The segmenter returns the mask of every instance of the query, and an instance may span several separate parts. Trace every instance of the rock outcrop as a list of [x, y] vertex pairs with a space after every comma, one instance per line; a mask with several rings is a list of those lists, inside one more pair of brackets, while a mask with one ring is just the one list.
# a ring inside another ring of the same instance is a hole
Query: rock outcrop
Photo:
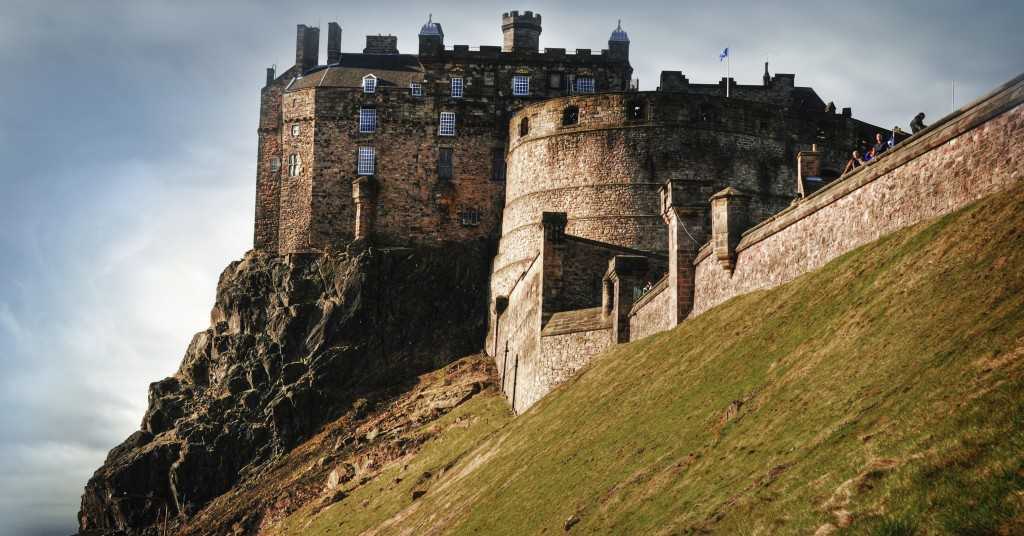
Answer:
[[319, 430], [326, 423], [350, 411], [367, 394], [414, 383], [417, 375], [480, 349], [486, 316], [487, 244], [477, 243], [428, 249], [375, 249], [353, 244], [346, 252], [294, 254], [280, 257], [252, 251], [221, 274], [209, 328], [195, 335], [176, 375], [150, 385], [149, 406], [140, 429], [113, 450], [85, 487], [79, 519], [81, 534], [158, 534], [183, 522], [248, 475], [258, 472]]

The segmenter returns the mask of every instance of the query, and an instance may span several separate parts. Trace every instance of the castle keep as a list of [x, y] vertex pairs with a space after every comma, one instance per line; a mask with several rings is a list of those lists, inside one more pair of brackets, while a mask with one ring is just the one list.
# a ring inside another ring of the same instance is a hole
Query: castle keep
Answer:
[[[849, 108], [838, 111], [809, 88], [795, 85], [795, 75], [764, 72], [761, 85], [740, 85], [730, 78], [715, 84], [693, 84], [679, 71], [662, 71], [657, 91], [638, 91], [632, 80], [628, 34], [619, 25], [611, 34], [605, 50], [540, 48], [541, 15], [514, 11], [501, 16], [502, 46], [446, 46], [442, 26], [431, 18], [420, 28], [417, 54], [400, 54], [394, 35], [367, 36], [362, 53], [341, 53], [342, 29], [336, 22], [328, 24], [327, 63], [319, 64], [319, 29], [298, 25], [295, 65], [278, 75], [270, 68], [261, 97], [255, 233], [255, 248], [282, 254], [337, 248], [355, 239], [387, 246], [419, 245], [482, 239], [497, 240], [490, 285], [490, 318], [485, 350], [496, 359], [504, 391], [516, 412], [524, 410], [610, 345], [662, 331], [738, 293], [779, 284], [873, 237], [892, 220], [905, 224], [977, 198], [980, 187], [937, 208], [914, 203], [930, 190], [908, 178], [896, 183], [892, 176], [927, 164], [922, 155], [1009, 110], [1020, 116], [1020, 79], [1001, 91], [1001, 107], [960, 118], [899, 146], [871, 165], [837, 181], [852, 146], [885, 130], [854, 119]], [[849, 206], [869, 212], [880, 203], [886, 207], [868, 227]], [[994, 173], [990, 190], [1017, 176]]]

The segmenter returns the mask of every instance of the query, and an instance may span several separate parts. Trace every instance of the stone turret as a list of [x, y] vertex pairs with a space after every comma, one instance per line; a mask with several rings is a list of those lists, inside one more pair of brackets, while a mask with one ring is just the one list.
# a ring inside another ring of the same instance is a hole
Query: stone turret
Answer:
[[502, 15], [503, 51], [514, 52], [535, 53], [539, 51], [539, 37], [542, 31], [540, 14], [535, 14], [531, 11], [526, 11], [521, 14], [517, 10]]
[[621, 25], [621, 20], [619, 20], [617, 27], [612, 33], [609, 39], [608, 44], [609, 55], [615, 59], [628, 59], [630, 42], [628, 35], [623, 29]]
[[432, 14], [429, 14], [427, 22], [421, 28], [419, 35], [419, 55], [439, 55], [444, 49], [444, 34], [441, 24], [437, 23], [432, 20]]

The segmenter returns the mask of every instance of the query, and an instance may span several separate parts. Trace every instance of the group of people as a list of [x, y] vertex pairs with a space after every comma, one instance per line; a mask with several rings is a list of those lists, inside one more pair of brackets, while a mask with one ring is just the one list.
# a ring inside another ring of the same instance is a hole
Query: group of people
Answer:
[[[859, 148], [852, 151], [851, 156], [846, 165], [843, 171], [843, 175], [877, 158], [894, 146], [897, 142], [897, 136], [904, 133], [897, 125], [893, 129], [889, 138], [885, 139], [882, 133], [876, 133], [874, 143], [870, 143], [866, 140], [862, 140]], [[925, 128], [924, 119], [925, 115], [923, 112], [918, 114], [910, 124], [912, 132], [916, 133]]]

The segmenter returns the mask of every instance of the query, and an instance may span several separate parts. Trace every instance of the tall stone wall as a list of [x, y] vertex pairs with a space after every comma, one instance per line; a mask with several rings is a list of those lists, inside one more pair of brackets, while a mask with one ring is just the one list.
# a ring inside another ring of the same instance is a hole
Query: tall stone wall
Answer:
[[[311, 246], [311, 235], [313, 184], [316, 173], [314, 155], [315, 95], [311, 89], [297, 92], [285, 93], [282, 97], [282, 115], [284, 127], [280, 132], [282, 158], [281, 169], [279, 212], [278, 247], [281, 251], [296, 252], [308, 250]], [[291, 176], [288, 170], [288, 159], [289, 155], [297, 155], [301, 164], [300, 170], [297, 176]]]
[[737, 295], [782, 284], [802, 274], [820, 267], [840, 255], [898, 229], [945, 214], [982, 197], [1006, 189], [1024, 180], [1024, 77], [1023, 75], [902, 144], [871, 164], [860, 169], [745, 233], [737, 248], [735, 267], [731, 273], [721, 265], [706, 245], [697, 259], [694, 316]]
[[[503, 295], [520, 270], [524, 260], [535, 254], [540, 244], [539, 217], [542, 211], [562, 211], [568, 213], [568, 234], [647, 251], [666, 251], [665, 227], [660, 214], [658, 188], [667, 180], [698, 176], [712, 179], [717, 190], [730, 185], [752, 194], [751, 207], [755, 221], [764, 219], [787, 207], [796, 195], [795, 154], [818, 142], [825, 126], [837, 141], [823, 150], [824, 167], [839, 167], [853, 141], [862, 136], [860, 123], [831, 113], [793, 113], [777, 104], [684, 93], [633, 92], [564, 97], [525, 107], [510, 120], [507, 185], [500, 246], [495, 260], [492, 295]], [[567, 109], [577, 109], [577, 122], [563, 125]]]
[[[278, 245], [280, 190], [282, 153], [281, 138], [282, 119], [281, 96], [287, 84], [295, 74], [297, 69], [293, 68], [283, 73], [277, 78], [269, 81], [261, 91], [260, 114], [258, 132], [257, 176], [254, 233], [254, 248], [277, 252]], [[270, 77], [274, 76], [271, 70]]]
[[[475, 104], [462, 102], [451, 103], [411, 96], [407, 89], [380, 88], [373, 95], [351, 88], [316, 88], [316, 153], [317, 175], [312, 209], [314, 240], [320, 246], [337, 246], [351, 239], [355, 217], [351, 183], [357, 176], [358, 147], [374, 147], [376, 154], [374, 216], [371, 228], [374, 239], [386, 244], [429, 243], [469, 240], [497, 233], [504, 183], [492, 180], [493, 150], [503, 150], [503, 141], [496, 138], [492, 119]], [[373, 106], [377, 111], [377, 127], [374, 133], [359, 133], [359, 112], [363, 106]], [[456, 135], [451, 137], [437, 136], [440, 111], [453, 111], [457, 113]], [[443, 180], [438, 174], [438, 157], [442, 147], [453, 151], [452, 178]], [[479, 215], [479, 219], [465, 220], [460, 216], [469, 210]]]
[[495, 336], [494, 350], [496, 364], [498, 368], [503, 392], [515, 411], [522, 407], [519, 401], [524, 396], [531, 400], [538, 389], [540, 345], [543, 263], [538, 254], [531, 262], [529, 267], [515, 283], [508, 297], [508, 308], [492, 317], [491, 329]]

